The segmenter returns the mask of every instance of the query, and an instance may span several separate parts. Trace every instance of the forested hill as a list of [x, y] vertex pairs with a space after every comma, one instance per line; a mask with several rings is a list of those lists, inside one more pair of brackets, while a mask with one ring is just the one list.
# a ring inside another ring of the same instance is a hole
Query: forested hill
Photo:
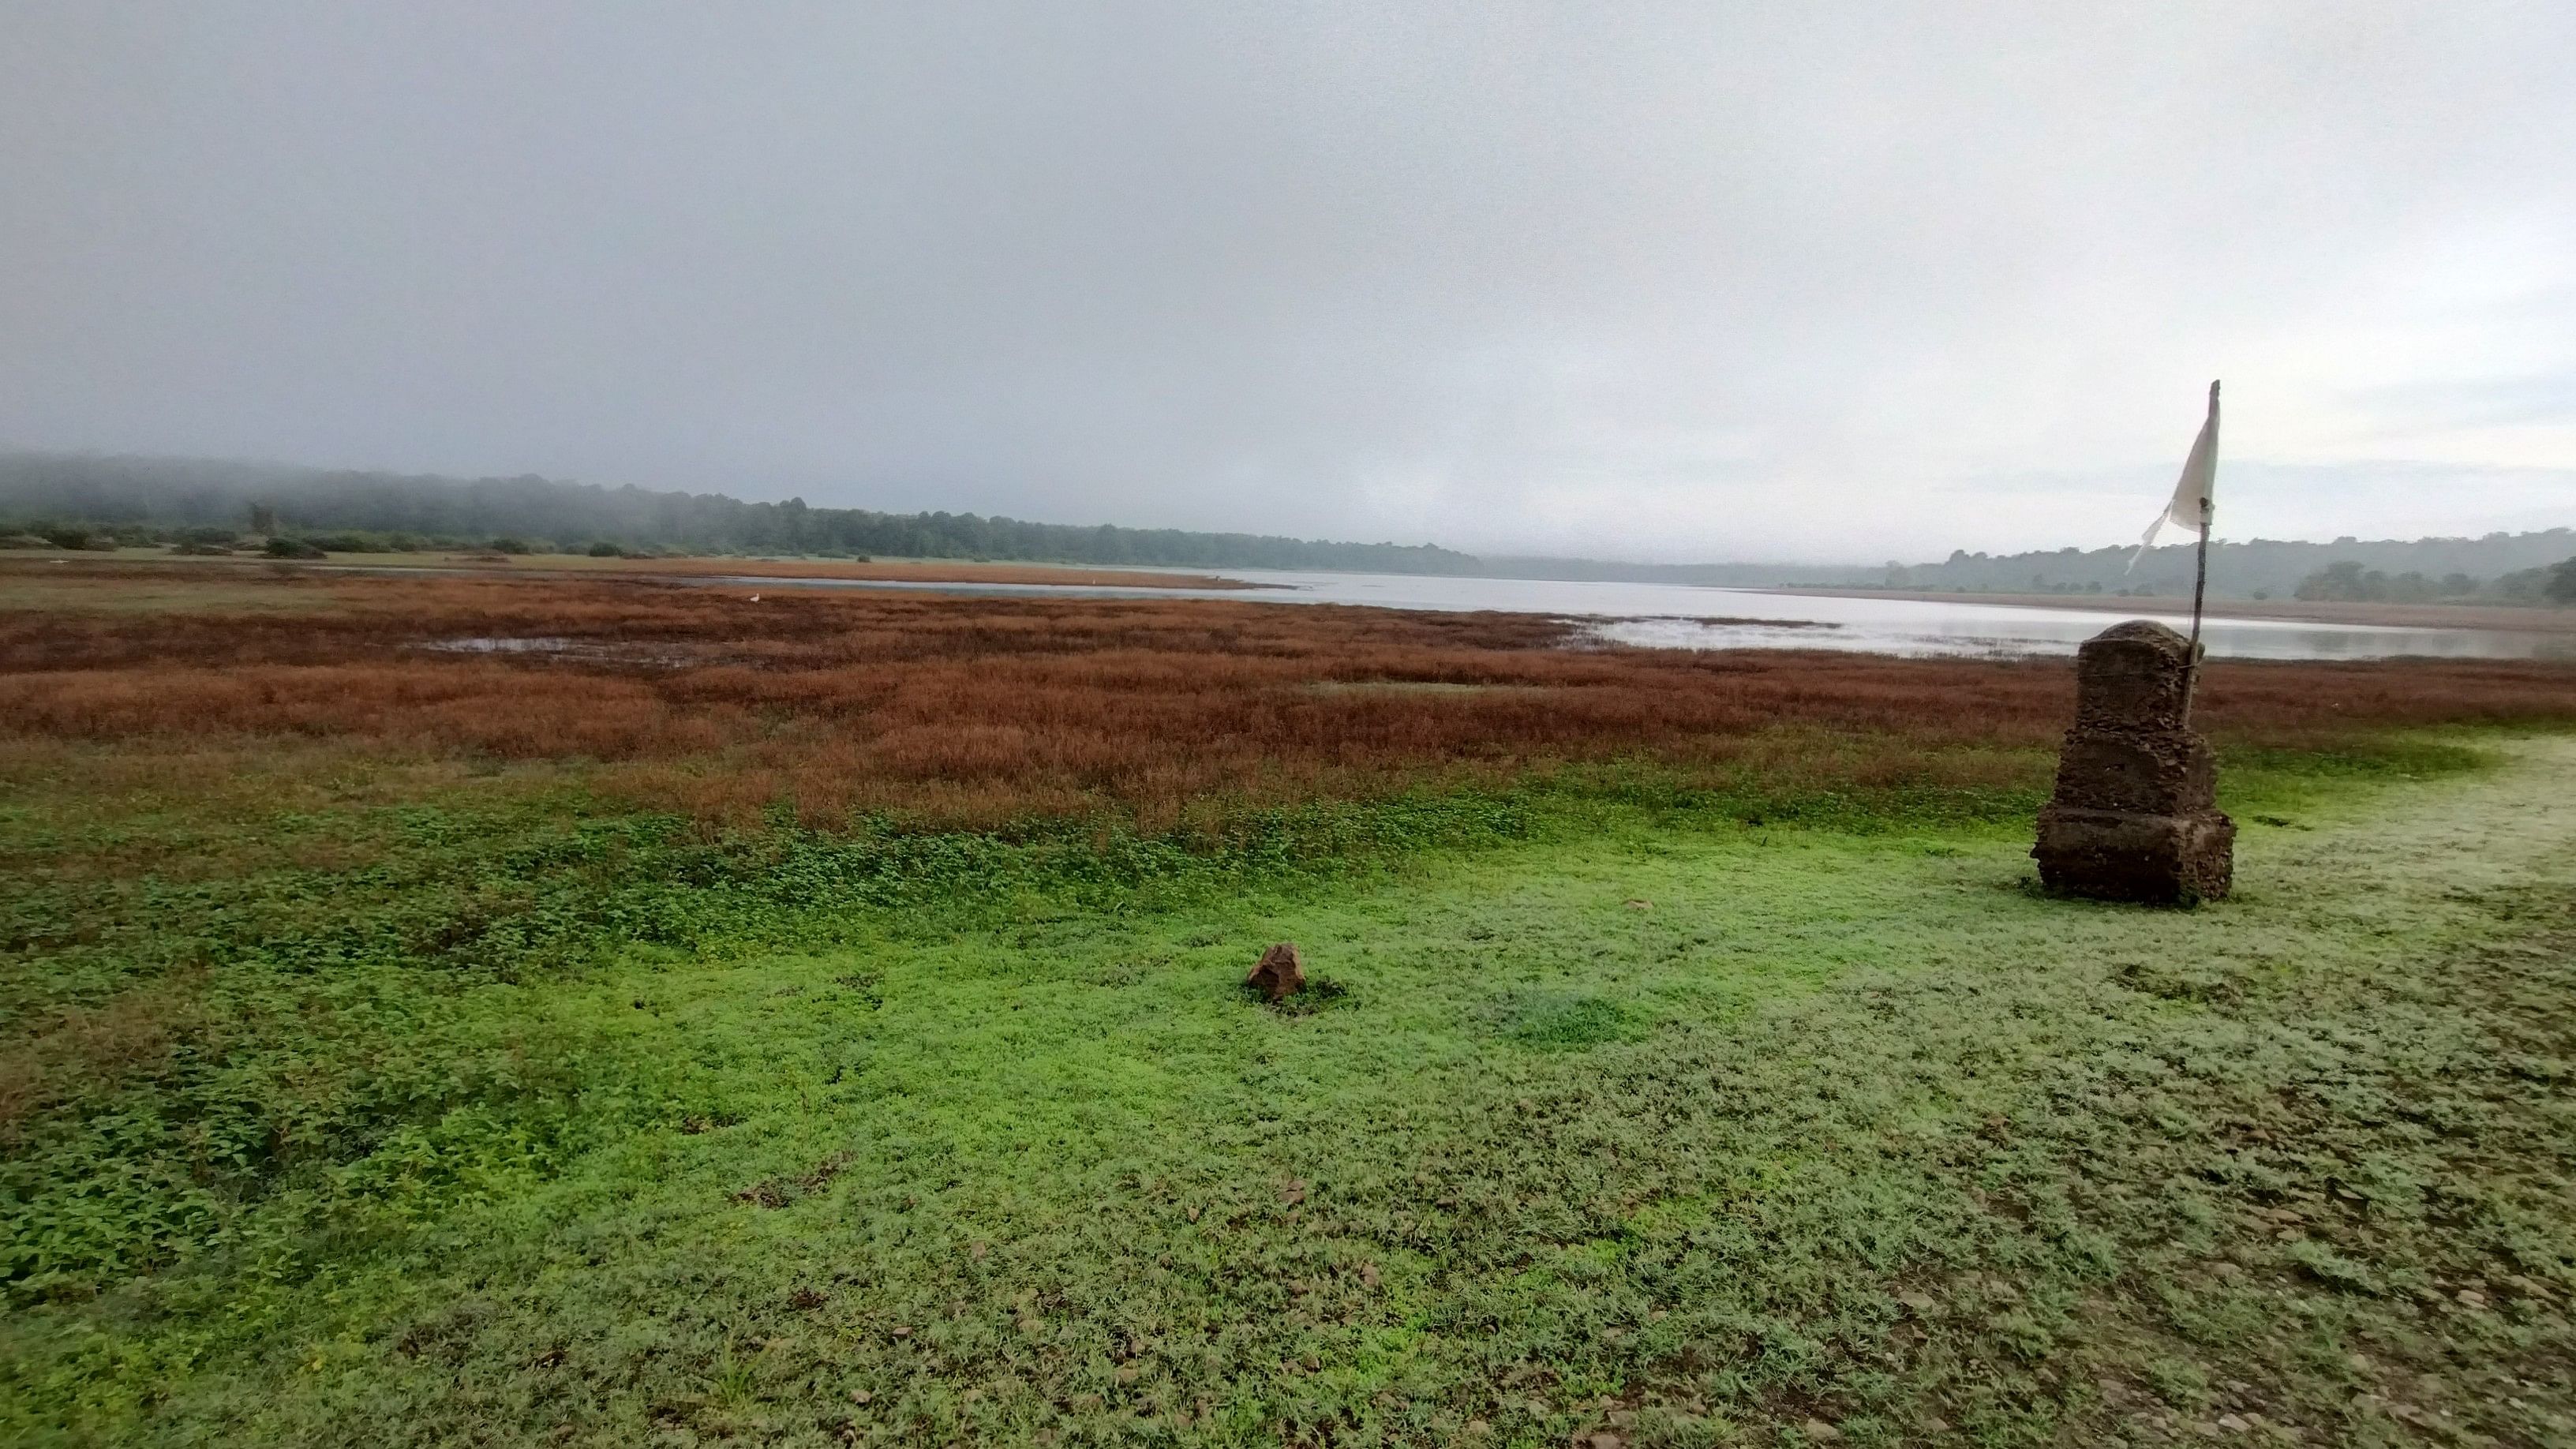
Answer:
[[[569, 483], [530, 476], [470, 480], [197, 460], [23, 453], [0, 455], [0, 531], [136, 534], [271, 532], [253, 525], [253, 508], [277, 533], [310, 539], [362, 535], [379, 547], [471, 544], [578, 550], [598, 544], [633, 550], [714, 553], [863, 555], [1238, 568], [1310, 569], [1759, 587], [1802, 584], [1926, 591], [2181, 594], [2191, 587], [2194, 549], [2187, 541], [2150, 550], [2131, 569], [2132, 546], [1993, 555], [1958, 551], [1942, 562], [1874, 566], [1737, 563], [1662, 565], [1547, 557], [1479, 557], [1435, 546], [1322, 542], [1271, 536], [1037, 523], [968, 514], [901, 514]], [[2543, 574], [2576, 555], [2576, 530], [2401, 541], [2217, 541], [2211, 549], [2211, 592], [2218, 598], [2336, 598], [2542, 602], [2551, 597]]]
[[[2208, 583], [2213, 596], [2430, 599], [2479, 597], [2508, 602], [2536, 601], [2545, 587], [2539, 573], [2576, 555], [2576, 530], [2560, 528], [2545, 531], [2468, 537], [2365, 541], [2347, 537], [2328, 543], [2270, 540], [2212, 541]], [[2187, 595], [2192, 587], [2195, 545], [2187, 542], [2152, 548], [2130, 568], [2135, 545], [1996, 555], [1955, 551], [1946, 561], [1909, 566], [1890, 563], [1875, 582], [1882, 587], [1913, 590], [1984, 592], [2085, 592]]]
[[21, 453], [0, 455], [0, 521], [19, 528], [51, 522], [249, 529], [254, 506], [271, 511], [277, 530], [299, 534], [403, 535], [425, 542], [482, 542], [501, 537], [570, 550], [597, 543], [695, 552], [818, 553], [1132, 564], [1456, 574], [1476, 571], [1475, 557], [1434, 546], [1313, 541], [1271, 536], [1053, 524], [940, 512], [908, 514], [744, 501], [726, 496], [601, 487], [528, 476], [472, 480], [197, 460]]
[[[2330, 543], [2264, 540], [2213, 542], [2209, 585], [2214, 597], [2534, 603], [2547, 598], [2546, 570], [2576, 554], [2576, 531], [2558, 530], [2470, 538], [2364, 541], [2349, 538]], [[1486, 557], [1483, 571], [1498, 577], [1625, 581], [1729, 587], [1792, 585], [1915, 592], [2187, 595], [2192, 587], [2194, 546], [2187, 543], [2148, 550], [2131, 568], [2135, 545], [1991, 555], [1961, 551], [1940, 562], [1875, 567], [1728, 563], [1653, 565], [1556, 558]]]

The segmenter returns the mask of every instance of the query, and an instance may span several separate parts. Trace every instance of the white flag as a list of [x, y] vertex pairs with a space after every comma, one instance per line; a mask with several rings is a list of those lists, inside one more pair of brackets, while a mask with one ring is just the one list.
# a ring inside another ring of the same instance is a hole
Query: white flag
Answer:
[[2214, 510], [2213, 495], [2220, 420], [2218, 381], [2211, 382], [2206, 420], [2190, 451], [2168, 506], [2147, 528], [2129, 566], [2130, 571], [2167, 522], [2201, 530], [2205, 537]]

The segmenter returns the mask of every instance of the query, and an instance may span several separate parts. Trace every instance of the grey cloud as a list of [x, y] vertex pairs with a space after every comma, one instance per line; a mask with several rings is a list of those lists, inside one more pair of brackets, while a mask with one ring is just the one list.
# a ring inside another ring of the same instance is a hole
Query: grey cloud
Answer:
[[2361, 409], [2386, 418], [2392, 431], [2534, 425], [2576, 426], [2576, 368], [2548, 373], [2406, 383], [2360, 390], [2353, 400]]
[[[1197, 6], [19, 5], [0, 71], [0, 442], [570, 476], [847, 503], [1670, 557], [1879, 557], [2110, 540], [2134, 531], [2188, 440], [2206, 376], [2229, 374], [2234, 457], [2364, 469], [2405, 388], [2464, 388], [2576, 366], [2575, 301], [2576, 113], [2557, 94], [2576, 47], [2565, 6]], [[2460, 440], [2459, 532], [2528, 503], [2475, 470], [2571, 466], [2567, 431]], [[2301, 494], [2291, 533], [2386, 532], [2399, 514], [2329, 492]], [[2094, 473], [2137, 488], [2034, 493], [2008, 480]], [[2485, 281], [2478, 308], [2428, 307], [2425, 290]], [[2490, 238], [2537, 239], [2482, 272]]]

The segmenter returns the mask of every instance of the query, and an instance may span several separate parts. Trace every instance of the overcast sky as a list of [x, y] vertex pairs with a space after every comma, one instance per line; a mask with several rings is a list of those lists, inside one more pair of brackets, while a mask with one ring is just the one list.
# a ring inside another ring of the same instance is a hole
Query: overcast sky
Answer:
[[2576, 4], [1562, 4], [981, 4], [109, 3], [0, 0], [0, 446], [198, 454], [473, 474], [518, 472], [831, 503], [1674, 560], [1900, 560], [2133, 538], [2169, 490], [2213, 375], [2227, 380], [2220, 536], [2409, 536], [2576, 523]]

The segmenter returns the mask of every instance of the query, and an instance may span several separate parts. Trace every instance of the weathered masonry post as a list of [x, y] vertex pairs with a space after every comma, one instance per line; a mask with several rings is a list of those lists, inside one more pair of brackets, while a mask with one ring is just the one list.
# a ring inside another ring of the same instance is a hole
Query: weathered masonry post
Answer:
[[2039, 816], [2035, 856], [2045, 886], [2065, 894], [2112, 900], [2180, 905], [2220, 898], [2231, 888], [2234, 827], [2228, 817], [2214, 808], [2215, 763], [2206, 740], [2188, 727], [2194, 647], [2174, 630], [2147, 620], [2115, 625], [2079, 647], [2077, 719], [2065, 738], [2052, 797]]

